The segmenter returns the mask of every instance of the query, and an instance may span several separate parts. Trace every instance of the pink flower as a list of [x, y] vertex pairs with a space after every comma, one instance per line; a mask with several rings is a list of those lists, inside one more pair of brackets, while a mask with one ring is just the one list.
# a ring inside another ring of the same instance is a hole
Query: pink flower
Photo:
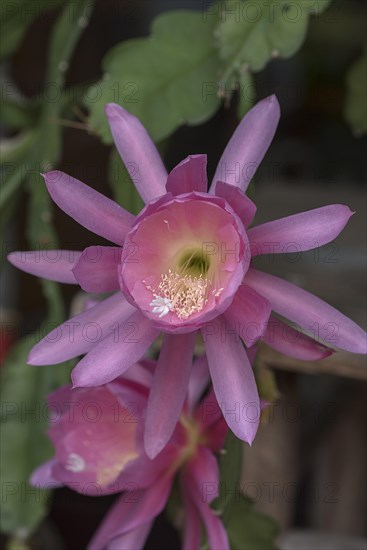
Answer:
[[72, 390], [69, 385], [49, 395], [49, 414], [54, 417], [49, 433], [55, 448], [55, 457], [38, 468], [31, 477], [31, 483], [45, 488], [66, 485], [83, 494], [99, 495], [123, 491], [98, 530], [89, 546], [89, 550], [96, 550], [104, 548], [138, 549], [143, 547], [155, 518], [165, 508], [174, 480], [178, 480], [184, 508], [183, 533], [183, 548], [187, 550], [200, 549], [202, 523], [205, 527], [211, 549], [224, 550], [229, 547], [227, 535], [220, 519], [210, 508], [210, 503], [218, 496], [219, 474], [216, 456], [223, 446], [227, 428], [212, 391], [200, 402], [201, 395], [209, 380], [207, 360], [203, 357], [196, 361], [194, 371], [189, 383], [188, 392], [180, 419], [167, 446], [154, 460], [150, 460], [144, 452], [143, 439], [143, 422], [148, 394], [148, 387], [151, 382], [153, 364], [149, 362], [136, 364], [129, 378], [120, 378], [102, 387]]
[[[13, 253], [9, 258], [14, 265], [28, 272], [60, 282], [77, 283], [87, 292], [115, 292], [110, 297], [55, 329], [32, 349], [28, 363], [35, 365], [57, 363], [84, 354], [71, 375], [75, 387], [99, 386], [115, 379], [141, 358], [160, 332], [164, 333], [163, 345], [150, 391], [145, 432], [145, 448], [150, 457], [156, 456], [171, 437], [184, 401], [192, 364], [192, 354], [199, 330], [204, 342], [215, 393], [229, 426], [238, 437], [251, 443], [256, 434], [260, 409], [255, 380], [243, 343], [249, 349], [260, 337], [283, 353], [302, 359], [320, 359], [331, 353], [327, 339], [331, 322], [336, 329], [336, 347], [357, 353], [366, 353], [366, 338], [363, 330], [339, 312], [316, 297], [279, 278], [255, 270], [250, 264], [252, 257], [267, 253], [269, 241], [277, 244], [280, 253], [289, 242], [296, 243], [299, 251], [323, 245], [334, 239], [344, 227], [352, 214], [347, 206], [331, 205], [249, 228], [257, 208], [244, 193], [273, 138], [280, 115], [279, 105], [274, 95], [260, 102], [245, 116], [227, 145], [208, 192], [205, 155], [190, 156], [173, 169], [168, 175], [153, 143], [139, 120], [117, 105], [107, 104], [106, 112], [117, 148], [135, 183], [137, 189], [147, 204], [137, 218], [113, 202], [77, 180], [60, 172], [50, 172], [43, 177], [53, 200], [68, 214], [87, 228], [115, 243], [116, 247], [90, 247], [79, 253], [60, 251], [58, 261], [52, 263], [31, 253]], [[270, 315], [272, 311], [299, 325], [300, 329], [310, 333], [317, 322], [321, 344]], [[257, 423], [244, 412], [252, 404], [258, 410]]]

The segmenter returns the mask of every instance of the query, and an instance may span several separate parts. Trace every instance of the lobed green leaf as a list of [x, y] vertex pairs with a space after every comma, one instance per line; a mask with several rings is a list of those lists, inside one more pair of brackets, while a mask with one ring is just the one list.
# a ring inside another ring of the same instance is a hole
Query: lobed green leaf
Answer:
[[108, 52], [103, 61], [104, 78], [86, 94], [88, 98], [96, 97], [95, 101], [89, 100], [87, 104], [91, 111], [90, 122], [93, 129], [105, 143], [113, 143], [104, 112], [105, 103], [116, 102], [138, 117], [147, 129], [155, 142], [161, 141], [183, 124], [199, 124], [210, 118], [219, 107], [220, 101], [217, 92], [218, 58], [213, 41], [213, 32], [217, 19], [205, 19], [201, 12], [173, 11], [158, 16], [153, 23], [150, 37], [130, 40], [121, 43]]
[[262, 70], [271, 59], [275, 57], [287, 58], [293, 55], [301, 46], [305, 38], [311, 14], [318, 14], [325, 10], [331, 0], [301, 0], [292, 3], [287, 0], [256, 0], [249, 2], [245, 0], [228, 0], [221, 15], [221, 19], [215, 31], [219, 53], [221, 58], [225, 64], [224, 79], [225, 81], [232, 72], [251, 70], [255, 72]]
[[347, 94], [344, 112], [345, 112], [345, 118], [355, 134], [355, 135], [359, 137], [367, 133], [367, 103], [366, 99], [367, 95], [367, 50], [352, 66], [348, 72], [346, 81], [347, 89]]

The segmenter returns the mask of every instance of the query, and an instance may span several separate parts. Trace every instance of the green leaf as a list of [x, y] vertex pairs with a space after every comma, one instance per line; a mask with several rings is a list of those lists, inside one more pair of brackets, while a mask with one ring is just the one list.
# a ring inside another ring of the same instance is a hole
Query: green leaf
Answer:
[[242, 119], [245, 115], [251, 108], [254, 104], [256, 99], [256, 91], [255, 87], [254, 80], [250, 72], [246, 71], [244, 74], [240, 75], [238, 83], [238, 101], [237, 112], [239, 119]]
[[[52, 448], [45, 434], [47, 427], [47, 411], [44, 400], [46, 393], [67, 382], [69, 378], [69, 369], [62, 365], [38, 368], [26, 365], [26, 360], [29, 350], [39, 337], [31, 335], [16, 345], [10, 354], [2, 371], [1, 396], [2, 409], [1, 414], [0, 436], [2, 443], [0, 447], [0, 471], [2, 482], [1, 487], [2, 493], [1, 520], [2, 530], [9, 533], [21, 529], [28, 533], [35, 527], [44, 515], [47, 504], [47, 491], [32, 488], [27, 482], [32, 471], [52, 455]], [[46, 334], [49, 329], [46, 324], [41, 330], [41, 334]]]
[[15, 89], [8, 89], [5, 83], [3, 83], [4, 87], [0, 100], [0, 107], [3, 123], [12, 128], [27, 128], [36, 124], [39, 113], [39, 106], [32, 102], [28, 101], [21, 95], [18, 101], [9, 99], [9, 95], [13, 95], [16, 93]]
[[105, 143], [113, 143], [104, 112], [104, 105], [109, 102], [117, 102], [138, 117], [148, 130], [154, 141], [158, 142], [171, 134], [175, 129], [184, 124], [199, 124], [210, 118], [220, 105], [217, 87], [218, 57], [213, 42], [213, 30], [218, 18], [212, 18], [206, 21], [201, 12], [173, 11], [158, 16], [153, 23], [150, 36], [146, 38], [129, 40], [118, 45], [108, 52], [103, 61], [104, 76], [102, 80], [87, 92], [87, 106], [91, 109], [90, 120], [91, 127]]
[[367, 53], [364, 53], [353, 65], [348, 72], [346, 84], [347, 84], [347, 95], [345, 107], [345, 118], [357, 137], [367, 133], [367, 103], [366, 99], [367, 95]]
[[330, 0], [291, 2], [287, 0], [254, 0], [250, 2], [245, 1], [231, 0], [226, 2], [221, 15], [221, 20], [216, 29], [215, 34], [220, 55], [225, 64], [223, 80], [227, 80], [230, 74], [249, 68], [253, 71], [261, 71], [273, 57], [290, 57], [300, 48], [305, 38], [309, 22], [310, 15], [316, 11], [320, 13], [326, 8]]
[[65, 0], [32, 0], [32, 3], [27, 0], [13, 0], [10, 2], [6, 0], [1, 0], [0, 5], [1, 21], [2, 35], [0, 43], [0, 60], [8, 57], [17, 49], [25, 33], [32, 22], [48, 10], [58, 7]]
[[26, 130], [21, 132], [10, 138], [4, 138], [0, 143], [0, 165], [3, 165], [9, 163], [21, 162], [22, 160], [27, 154], [32, 145], [35, 143], [36, 132], [31, 130]]
[[[22, 178], [22, 169], [20, 165], [14, 172], [9, 170], [8, 174], [0, 174], [1, 181], [0, 198], [0, 207], [3, 211], [2, 214], [4, 214], [4, 208], [6, 208], [11, 198], [18, 190], [21, 184]], [[6, 172], [6, 168], [4, 166], [4, 172]]]
[[[48, 321], [43, 325], [40, 336], [25, 339], [14, 349], [3, 369], [2, 402], [7, 405], [3, 411], [6, 415], [1, 430], [2, 441], [6, 440], [6, 444], [1, 445], [2, 491], [2, 529], [7, 532], [16, 532], [20, 529], [29, 533], [44, 516], [47, 506], [47, 493], [30, 488], [27, 481], [32, 470], [51, 455], [50, 444], [44, 434], [47, 422], [47, 416], [44, 399], [47, 393], [70, 380], [70, 369], [65, 365], [38, 368], [26, 365], [26, 359], [29, 350], [39, 339], [64, 320], [63, 301], [59, 285], [50, 281], [42, 281], [43, 291], [48, 303]], [[62, 100], [43, 104], [31, 146], [26, 152], [18, 171], [6, 179], [4, 204], [13, 201], [20, 183], [24, 179], [30, 192], [26, 233], [33, 249], [52, 242], [57, 247], [57, 235], [52, 222], [51, 200], [39, 172], [48, 168], [59, 160], [61, 153], [61, 125], [52, 123], [52, 118], [57, 118], [66, 103], [61, 93]], [[90, 0], [84, 0], [76, 5], [67, 5], [55, 25], [52, 35], [45, 81], [57, 83], [62, 92], [68, 61], [78, 38], [85, 27], [92, 5]], [[32, 409], [36, 411], [35, 415], [24, 413]]]
[[240, 479], [242, 467], [242, 454], [243, 442], [236, 437], [230, 430], [228, 433], [225, 444], [224, 452], [221, 457], [219, 466], [220, 470], [220, 486], [219, 495], [213, 503], [212, 507], [220, 512], [224, 520], [226, 518], [230, 510], [230, 506], [232, 502], [237, 496], [240, 484]]
[[[21, 193], [19, 191], [20, 184], [16, 190], [12, 193], [6, 203], [6, 206], [1, 213], [0, 218], [0, 241], [5, 243], [8, 238], [8, 230], [10, 225], [14, 219], [14, 216], [19, 203]], [[5, 257], [1, 260], [4, 262], [6, 261]], [[1, 199], [1, 193], [0, 196]]]
[[278, 533], [278, 525], [269, 517], [257, 512], [252, 503], [241, 495], [240, 494], [235, 504], [231, 506], [231, 513], [226, 522], [226, 528], [230, 542], [231, 550], [271, 550], [275, 549], [275, 538]]
[[118, 153], [114, 148], [111, 152], [109, 160], [108, 173], [109, 181], [113, 191], [113, 195], [116, 202], [135, 215], [139, 213], [144, 206], [144, 203], [140, 197], [129, 174]]

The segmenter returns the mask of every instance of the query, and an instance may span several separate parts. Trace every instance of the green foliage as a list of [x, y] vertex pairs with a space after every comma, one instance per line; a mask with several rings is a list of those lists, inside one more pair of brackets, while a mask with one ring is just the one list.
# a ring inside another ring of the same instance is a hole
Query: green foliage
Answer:
[[233, 0], [222, 4], [213, 5], [208, 12], [172, 11], [158, 16], [152, 23], [151, 36], [122, 42], [109, 51], [103, 61], [103, 78], [89, 90], [86, 96], [86, 104], [90, 111], [89, 124], [106, 145], [112, 143], [112, 138], [104, 112], [105, 103], [115, 102], [123, 106], [138, 117], [148, 130], [154, 141], [158, 142], [172, 134], [182, 124], [194, 125], [204, 122], [214, 114], [223, 98], [228, 102], [237, 88], [239, 95], [238, 114], [242, 117], [254, 103], [253, 82], [248, 70], [259, 71], [274, 57], [288, 57], [294, 54], [303, 43], [311, 14], [320, 14], [332, 0], [303, 0], [299, 3], [285, 0], [257, 0], [250, 2]]
[[240, 74], [238, 78], [238, 104], [237, 108], [238, 118], [242, 119], [245, 115], [251, 108], [255, 102], [256, 92], [253, 76], [247, 70], [244, 74]]
[[115, 102], [123, 106], [138, 117], [147, 128], [154, 141], [160, 141], [172, 133], [175, 129], [184, 124], [199, 124], [210, 118], [220, 105], [216, 85], [218, 69], [218, 60], [213, 41], [213, 30], [217, 19], [205, 21], [201, 13], [186, 11], [172, 11], [158, 16], [153, 23], [150, 37], [131, 40], [121, 43], [108, 52], [103, 61], [104, 76], [97, 86], [90, 90], [86, 97], [93, 97], [93, 93], [98, 94], [98, 100], [89, 102], [87, 106], [91, 109], [90, 124], [105, 143], [113, 143], [104, 112], [104, 105], [109, 102]]
[[[220, 460], [220, 484], [219, 495], [212, 506], [220, 515], [228, 534], [231, 550], [275, 550], [274, 540], [278, 532], [277, 524], [270, 518], [256, 511], [253, 503], [241, 494], [240, 488], [242, 465], [242, 456], [243, 442], [237, 438], [233, 433], [229, 431], [227, 437], [225, 445], [225, 451]], [[207, 550], [208, 546], [204, 544], [202, 550]]]
[[224, 63], [224, 69], [222, 78], [225, 82], [231, 74], [244, 73], [249, 69], [256, 72], [262, 70], [273, 57], [290, 57], [298, 50], [304, 41], [309, 22], [310, 15], [317, 9], [316, 13], [320, 13], [327, 7], [331, 0], [309, 1], [290, 2], [286, 0], [257, 0], [249, 2], [245, 1], [229, 0], [225, 5], [220, 21], [215, 32], [220, 57]]
[[15, 99], [7, 99], [5, 95], [10, 95], [8, 89], [6, 94], [2, 94], [0, 98], [0, 107], [3, 123], [13, 128], [27, 128], [36, 124], [39, 113], [38, 105], [36, 105], [29, 101], [27, 102], [24, 97], [20, 98], [19, 96]]
[[[15, 346], [8, 358], [2, 373], [1, 388], [2, 415], [0, 429], [1, 444], [0, 449], [0, 473], [2, 481], [1, 512], [1, 525], [4, 532], [14, 532], [20, 528], [28, 532], [35, 528], [46, 512], [47, 502], [47, 491], [32, 488], [28, 483], [29, 476], [34, 469], [51, 456], [52, 452], [51, 446], [45, 434], [47, 426], [47, 412], [45, 404], [45, 394], [68, 381], [69, 371], [65, 364], [47, 367], [32, 367], [25, 364], [29, 350], [37, 341], [37, 335], [30, 335]], [[41, 334], [47, 334], [47, 322], [41, 329]]]
[[231, 550], [275, 550], [275, 538], [278, 533], [278, 528], [276, 523], [269, 517], [257, 512], [254, 508], [254, 504], [238, 493], [235, 504], [234, 502], [231, 506], [230, 514], [226, 522], [226, 527], [230, 542]]
[[220, 488], [219, 495], [213, 503], [213, 508], [221, 512], [225, 520], [230, 510], [235, 491], [237, 491], [240, 485], [240, 479], [242, 467], [242, 454], [243, 442], [240, 440], [229, 430], [226, 440], [223, 454], [220, 459]]
[[[1, 439], [5, 444], [1, 445], [1, 470], [4, 494], [2, 501], [1, 518], [2, 530], [11, 533], [23, 528], [28, 534], [44, 516], [47, 506], [47, 494], [43, 491], [35, 491], [27, 485], [27, 481], [32, 470], [51, 455], [51, 450], [45, 435], [47, 417], [44, 400], [46, 394], [69, 380], [69, 370], [65, 365], [45, 367], [33, 367], [25, 364], [30, 347], [38, 340], [33, 336], [21, 341], [15, 348], [6, 362], [3, 372], [3, 382], [1, 392], [2, 403], [9, 404], [9, 409], [3, 409], [8, 413], [1, 426]], [[22, 182], [24, 182], [30, 194], [27, 219], [27, 236], [32, 249], [51, 243], [57, 247], [57, 235], [52, 222], [51, 201], [39, 172], [49, 169], [57, 163], [61, 155], [62, 134], [60, 125], [54, 123], [53, 119], [58, 117], [67, 103], [61, 91], [64, 84], [65, 72], [74, 47], [85, 25], [86, 10], [91, 8], [90, 0], [85, 0], [73, 6], [73, 18], [68, 4], [56, 22], [50, 45], [46, 81], [56, 83], [60, 89], [60, 101], [43, 103], [35, 125], [28, 132], [8, 153], [7, 162], [3, 164], [4, 176], [1, 198], [1, 206], [5, 214], [12, 209]], [[42, 288], [48, 304], [48, 318], [46, 324], [41, 330], [42, 337], [52, 328], [64, 320], [63, 303], [59, 285], [50, 281], [42, 281]], [[13, 126], [27, 126], [29, 121], [18, 117], [23, 113], [18, 109]], [[24, 417], [24, 410], [36, 410], [35, 415], [29, 414]]]
[[367, 133], [367, 48], [366, 48], [365, 52], [353, 65], [348, 72], [346, 84], [347, 84], [347, 95], [345, 107], [345, 118], [357, 137]]
[[137, 192], [133, 182], [116, 149], [112, 149], [109, 160], [109, 181], [113, 191], [114, 199], [127, 210], [134, 214], [138, 214], [145, 205]]
[[29, 0], [11, 0], [11, 3], [7, 0], [1, 0], [0, 4], [1, 22], [2, 35], [0, 43], [0, 60], [8, 57], [16, 50], [29, 26], [34, 20], [48, 10], [55, 8], [61, 5], [64, 0], [32, 0], [30, 3]]

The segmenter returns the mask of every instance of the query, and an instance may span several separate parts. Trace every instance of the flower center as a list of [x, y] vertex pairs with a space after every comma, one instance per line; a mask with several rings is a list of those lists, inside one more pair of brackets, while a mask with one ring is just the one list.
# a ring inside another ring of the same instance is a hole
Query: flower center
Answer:
[[[209, 273], [211, 265], [209, 256], [204, 251], [199, 248], [192, 248], [180, 254], [175, 263], [175, 269], [169, 269], [167, 273], [161, 274], [160, 281], [157, 288], [146, 285], [147, 289], [152, 291], [154, 298], [150, 304], [153, 313], [157, 314], [160, 318], [166, 315], [170, 312], [175, 312], [179, 319], [187, 319], [192, 315], [201, 311], [208, 301], [207, 294], [212, 283]], [[219, 296], [223, 289], [212, 289], [213, 295]]]
[[197, 276], [207, 275], [210, 267], [210, 259], [208, 255], [202, 250], [198, 249], [190, 249], [184, 252], [179, 258], [178, 265], [181, 271], [188, 275]]

